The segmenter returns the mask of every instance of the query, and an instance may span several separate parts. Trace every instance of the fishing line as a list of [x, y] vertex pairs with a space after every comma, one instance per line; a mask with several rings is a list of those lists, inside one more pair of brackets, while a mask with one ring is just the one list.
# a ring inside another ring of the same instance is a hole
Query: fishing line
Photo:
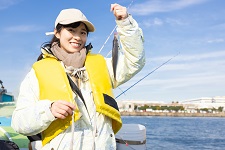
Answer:
[[[125, 141], [122, 137], [118, 135], [116, 136], [119, 136], [121, 139], [125, 144], [125, 145], [134, 150], [137, 150], [135, 149], [129, 145], [127, 141]], [[117, 139], [116, 138], [116, 140], [117, 140]]]
[[163, 63], [159, 66], [157, 67], [142, 78], [128, 88], [117, 96], [115, 99], [116, 99], [126, 92], [127, 91], [133, 87], [148, 76], [153, 73], [161, 67], [163, 66], [174, 58], [180, 54], [180, 52], [177, 52], [179, 53], [175, 55]]
[[[98, 53], [102, 53], [101, 52], [105, 45], [108, 41], [112, 34], [115, 30], [117, 27], [117, 25], [115, 25], [115, 26], [109, 35], [104, 43], [100, 49]], [[130, 8], [133, 3], [134, 0], [132, 0], [128, 7], [127, 6], [127, 10]]]

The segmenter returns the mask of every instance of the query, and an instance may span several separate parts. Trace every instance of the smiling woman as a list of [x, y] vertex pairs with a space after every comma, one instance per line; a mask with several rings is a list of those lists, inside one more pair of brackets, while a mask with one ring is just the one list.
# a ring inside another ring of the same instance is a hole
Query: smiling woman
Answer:
[[116, 145], [115, 134], [122, 128], [122, 122], [120, 113], [116, 102], [114, 98], [113, 89], [126, 82], [139, 72], [143, 68], [145, 63], [144, 42], [143, 33], [138, 24], [128, 12], [126, 8], [118, 4], [111, 4], [110, 10], [114, 16], [117, 27], [118, 39], [118, 44], [123, 52], [118, 54], [118, 60], [115, 68], [112, 64], [112, 58], [107, 58], [99, 54], [92, 53], [92, 45], [87, 43], [88, 33], [95, 31], [95, 27], [85, 16], [79, 9], [71, 8], [61, 10], [55, 21], [54, 35], [49, 43], [43, 45], [41, 51], [42, 53], [29, 72], [21, 84], [19, 95], [17, 101], [17, 106], [12, 116], [12, 126], [17, 132], [32, 138], [33, 136], [41, 134], [41, 138], [35, 140], [31, 140], [32, 147], [39, 147], [46, 150], [53, 149], [116, 149]]

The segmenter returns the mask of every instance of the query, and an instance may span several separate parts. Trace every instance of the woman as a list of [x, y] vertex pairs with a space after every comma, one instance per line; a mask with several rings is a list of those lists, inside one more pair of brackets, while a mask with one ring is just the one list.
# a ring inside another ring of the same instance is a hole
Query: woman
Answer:
[[[145, 62], [143, 46], [143, 37], [142, 32], [135, 20], [127, 12], [126, 8], [118, 4], [111, 4], [111, 10], [116, 17], [117, 28], [124, 54], [119, 56], [115, 77], [114, 76], [111, 58], [105, 58], [98, 54], [91, 54], [89, 51], [91, 45], [85, 46], [89, 32], [94, 32], [94, 26], [84, 15], [80, 10], [74, 9], [66, 9], [62, 10], [56, 19], [55, 24], [54, 37], [49, 45], [45, 45], [42, 49], [42, 54], [38, 61], [34, 64], [31, 70], [27, 75], [23, 82], [22, 82], [16, 108], [12, 117], [12, 126], [16, 132], [29, 136], [41, 133], [42, 149], [50, 150], [51, 149], [58, 149], [62, 150], [67, 149], [101, 149], [112, 150], [116, 149], [115, 134], [121, 128], [122, 123], [118, 107], [113, 97], [112, 88], [115, 88], [128, 80], [141, 70]], [[38, 149], [38, 142], [32, 142], [33, 149]]]

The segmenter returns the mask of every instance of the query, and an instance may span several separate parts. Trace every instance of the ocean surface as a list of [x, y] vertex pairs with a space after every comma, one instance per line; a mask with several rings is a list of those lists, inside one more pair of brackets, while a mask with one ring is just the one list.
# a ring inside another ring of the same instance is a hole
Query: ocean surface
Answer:
[[213, 117], [212, 118], [206, 117], [132, 117], [123, 117], [123, 123], [136, 123], [144, 125], [146, 127], [147, 145], [147, 150], [225, 150], [225, 118], [221, 118]]
[[[225, 150], [225, 118], [213, 117], [154, 117], [140, 117], [122, 116], [123, 123], [130, 124], [140, 124], [146, 126], [147, 148], [149, 150]], [[1, 122], [0, 126], [10, 126], [11, 118], [0, 117], [0, 122]]]

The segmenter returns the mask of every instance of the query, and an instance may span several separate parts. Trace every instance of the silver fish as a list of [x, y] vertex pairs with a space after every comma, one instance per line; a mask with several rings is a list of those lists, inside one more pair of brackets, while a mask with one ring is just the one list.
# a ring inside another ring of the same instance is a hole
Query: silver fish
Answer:
[[117, 36], [118, 35], [114, 34], [113, 44], [112, 51], [112, 64], [113, 68], [114, 78], [116, 81], [116, 69], [118, 61], [118, 52], [119, 46]]

